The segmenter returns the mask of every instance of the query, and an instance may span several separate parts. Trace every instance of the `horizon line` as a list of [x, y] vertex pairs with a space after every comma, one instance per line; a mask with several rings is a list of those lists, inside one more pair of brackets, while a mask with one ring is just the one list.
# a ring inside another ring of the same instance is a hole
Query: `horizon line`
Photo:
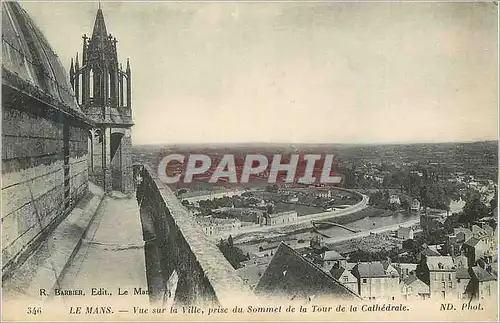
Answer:
[[272, 142], [265, 142], [261, 141], [249, 142], [251, 141], [245, 142], [246, 141], [238, 142], [187, 142], [183, 143], [179, 142], [149, 143], [132, 144], [132, 146], [142, 146], [165, 145], [355, 145], [359, 146], [390, 145], [410, 145], [433, 144], [468, 144], [475, 143], [494, 142], [498, 142], [498, 139], [486, 139], [482, 140], [458, 141], [449, 141], [435, 142], [431, 141], [427, 142], [417, 142], [419, 141], [411, 142], [362, 142], [358, 143], [340, 142], [278, 142], [280, 141]]

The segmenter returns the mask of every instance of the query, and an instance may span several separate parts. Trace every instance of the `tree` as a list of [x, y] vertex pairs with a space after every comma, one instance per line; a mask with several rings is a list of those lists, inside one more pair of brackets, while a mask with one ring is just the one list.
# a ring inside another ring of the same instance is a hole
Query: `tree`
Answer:
[[480, 195], [476, 193], [469, 196], [463, 209], [462, 215], [460, 217], [460, 222], [465, 223], [471, 223], [480, 218], [488, 215], [489, 211], [487, 206], [483, 204], [481, 200]]
[[406, 211], [409, 211], [411, 206], [410, 202], [409, 202], [406, 198], [401, 200], [401, 208]]
[[229, 240], [229, 237], [227, 244], [222, 238], [218, 245], [219, 249], [231, 265], [236, 269], [240, 268], [240, 263], [249, 259], [249, 255], [247, 252], [246, 256], [241, 249], [232, 245], [232, 239], [231, 235]]
[[379, 204], [383, 198], [383, 195], [381, 191], [378, 191], [370, 195], [369, 200], [369, 204], [373, 206]]
[[278, 192], [278, 186], [275, 184], [271, 185], [267, 185], [266, 187], [266, 191], [269, 192], [274, 192], [274, 193]]

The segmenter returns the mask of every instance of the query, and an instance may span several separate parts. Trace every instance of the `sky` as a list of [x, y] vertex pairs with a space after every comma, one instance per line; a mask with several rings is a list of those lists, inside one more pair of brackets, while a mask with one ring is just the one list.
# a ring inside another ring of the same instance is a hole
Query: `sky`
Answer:
[[[119, 60], [125, 64], [129, 57], [132, 73], [132, 106], [134, 122], [133, 144], [254, 142], [335, 143], [400, 143], [498, 140], [498, 8], [492, 3], [286, 2], [102, 2], [101, 6], [109, 33], [117, 38]], [[98, 6], [97, 2], [20, 2], [38, 25], [67, 69], [77, 51], [81, 54], [82, 34], [91, 34]]]

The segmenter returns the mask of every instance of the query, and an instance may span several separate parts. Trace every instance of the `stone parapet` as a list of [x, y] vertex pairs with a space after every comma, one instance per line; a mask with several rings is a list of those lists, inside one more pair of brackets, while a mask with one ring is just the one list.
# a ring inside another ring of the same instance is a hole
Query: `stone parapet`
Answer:
[[154, 267], [156, 272], [161, 272], [163, 276], [163, 282], [159, 282], [157, 275], [154, 278], [156, 286], [149, 286], [158, 293], [168, 293], [160, 287], [166, 286], [175, 271], [178, 278], [177, 287], [175, 293], [175, 302], [183, 304], [211, 304], [229, 306], [242, 298], [252, 298], [253, 294], [245, 285], [234, 269], [225, 258], [214, 243], [210, 241], [203, 231], [201, 227], [168, 187], [159, 180], [156, 173], [147, 166], [143, 166], [140, 172], [135, 171], [140, 177], [137, 196], [140, 207], [144, 233], [146, 241], [154, 241], [155, 246], [150, 248], [156, 250], [158, 261]]

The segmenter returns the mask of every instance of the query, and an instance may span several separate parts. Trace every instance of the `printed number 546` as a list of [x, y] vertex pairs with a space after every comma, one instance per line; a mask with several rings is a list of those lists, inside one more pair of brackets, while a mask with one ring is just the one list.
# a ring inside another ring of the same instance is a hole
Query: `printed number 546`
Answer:
[[36, 315], [41, 314], [42, 312], [42, 308], [38, 306], [34, 306], [36, 307], [28, 307], [27, 314]]

